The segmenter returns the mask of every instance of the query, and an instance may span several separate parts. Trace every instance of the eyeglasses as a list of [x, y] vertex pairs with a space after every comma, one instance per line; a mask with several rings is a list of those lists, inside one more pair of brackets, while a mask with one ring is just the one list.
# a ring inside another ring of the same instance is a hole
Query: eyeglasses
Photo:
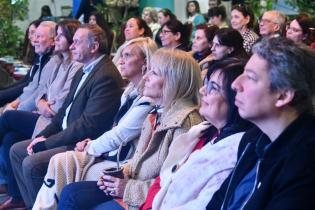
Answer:
[[203, 83], [205, 87], [206, 85], [206, 94], [219, 94], [223, 96], [224, 95], [220, 86], [220, 84], [219, 86], [216, 82], [212, 81], [211, 81], [206, 77], [205, 76], [204, 83]]
[[277, 23], [267, 19], [259, 19], [258, 22], [259, 24], [263, 23], [261, 24], [268, 24], [272, 23], [273, 24], [277, 24]]
[[291, 27], [288, 25], [286, 28], [286, 30], [290, 30], [294, 32], [295, 33], [301, 32], [302, 30], [297, 28]]
[[162, 30], [161, 33], [162, 34], [164, 35], [168, 33], [174, 33], [170, 30]]

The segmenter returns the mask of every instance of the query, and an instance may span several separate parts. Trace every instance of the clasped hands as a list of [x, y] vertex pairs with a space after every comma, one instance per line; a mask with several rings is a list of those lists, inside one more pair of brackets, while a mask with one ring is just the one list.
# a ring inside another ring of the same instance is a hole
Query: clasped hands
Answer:
[[128, 179], [125, 175], [123, 179], [122, 179], [107, 175], [102, 175], [99, 179], [97, 183], [98, 186], [100, 190], [104, 191], [105, 194], [108, 195], [121, 198], [123, 197], [125, 188], [128, 181]]

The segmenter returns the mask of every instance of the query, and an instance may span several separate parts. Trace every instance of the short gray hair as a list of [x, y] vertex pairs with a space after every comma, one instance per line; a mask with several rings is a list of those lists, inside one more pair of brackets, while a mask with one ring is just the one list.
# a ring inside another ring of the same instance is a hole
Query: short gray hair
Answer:
[[295, 94], [293, 99], [290, 105], [301, 113], [305, 111], [309, 112], [313, 112], [313, 104], [312, 100], [315, 92], [315, 52], [306, 46], [300, 43], [296, 43], [286, 38], [280, 37], [266, 37], [256, 44], [254, 46], [252, 51], [267, 62], [268, 72], [271, 84], [269, 89], [273, 92], [283, 90], [292, 90]]
[[44, 21], [42, 22], [41, 22], [39, 26], [41, 26], [49, 28], [49, 37], [51, 38], [55, 38], [56, 34], [56, 28], [57, 24], [55, 22], [51, 21]]
[[275, 24], [279, 25], [280, 29], [280, 34], [282, 35], [285, 30], [286, 26], [286, 17], [282, 12], [275, 10], [269, 10], [271, 11], [267, 11], [263, 14], [268, 13], [272, 14], [275, 18], [276, 19], [272, 20]]

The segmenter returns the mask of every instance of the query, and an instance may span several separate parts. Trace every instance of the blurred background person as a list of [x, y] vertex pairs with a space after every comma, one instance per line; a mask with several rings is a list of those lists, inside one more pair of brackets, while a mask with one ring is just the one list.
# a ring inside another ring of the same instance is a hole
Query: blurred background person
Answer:
[[41, 20], [35, 20], [30, 23], [26, 31], [24, 40], [22, 56], [23, 56], [23, 63], [28, 64], [32, 64], [32, 63], [36, 56], [34, 47], [35, 41], [35, 37], [36, 29], [39, 25], [41, 22]]
[[220, 6], [219, 8], [218, 6], [216, 7], [210, 8], [208, 11], [208, 16], [209, 20], [208, 23], [211, 24], [216, 25], [220, 28], [227, 28], [229, 27], [226, 21], [227, 16], [225, 7]]
[[237, 30], [229, 28], [223, 28], [218, 30], [213, 40], [212, 48], [211, 49], [212, 53], [203, 60], [203, 62], [208, 62], [208, 73], [210, 73], [209, 70], [213, 64], [221, 60], [232, 57], [242, 60], [247, 60], [249, 56], [248, 55], [243, 47], [243, 39], [241, 35]]
[[51, 20], [53, 19], [53, 15], [52, 15], [50, 7], [47, 5], [45, 5], [41, 7], [41, 14], [39, 18], [39, 20], [48, 21], [46, 20]]
[[159, 10], [158, 13], [158, 23], [160, 24], [160, 28], [157, 33], [155, 39], [156, 42], [159, 47], [163, 46], [162, 45], [162, 41], [161, 43], [160, 35], [162, 30], [162, 25], [163, 25], [170, 20], [177, 19], [177, 17], [171, 12], [172, 11], [166, 8], [163, 9]]
[[311, 44], [310, 35], [311, 37], [311, 32], [310, 28], [314, 27], [314, 25], [312, 25], [312, 20], [310, 16], [304, 13], [301, 13], [295, 18], [291, 21], [287, 27], [286, 34], [286, 38], [290, 39], [296, 42], [302, 42], [307, 45], [309, 45]]
[[189, 51], [190, 30], [190, 28], [188, 25], [184, 25], [183, 23], [176, 19], [174, 19], [169, 21], [162, 25], [162, 30], [160, 36], [162, 44], [163, 47], [168, 48], [179, 49], [185, 51]]
[[100, 13], [95, 11], [93, 11], [89, 17], [89, 24], [96, 24], [101, 27], [106, 34], [108, 42], [108, 48], [109, 50], [108, 55], [109, 55], [112, 49], [114, 37], [114, 34], [112, 30], [111, 30], [104, 17], [105, 16]]
[[237, 4], [232, 7], [231, 14], [231, 24], [232, 28], [238, 31], [239, 31], [243, 38], [243, 46], [247, 53], [250, 53], [253, 45], [257, 40], [259, 38], [257, 34], [252, 30], [254, 26], [255, 20], [254, 14], [250, 7], [249, 6], [242, 4]]
[[211, 25], [201, 24], [203, 25], [198, 25], [197, 28], [193, 41], [192, 47], [192, 51], [191, 51], [195, 60], [200, 64], [203, 64], [200, 66], [202, 70], [207, 68], [208, 67], [204, 64], [207, 64], [207, 62], [202, 62], [203, 58], [204, 59], [211, 54], [211, 49], [213, 41], [213, 39], [216, 33], [219, 28], [215, 25]]
[[267, 36], [283, 36], [285, 31], [286, 23], [286, 16], [282, 13], [278, 11], [274, 10], [270, 11], [266, 11], [259, 20], [259, 30], [260, 36], [264, 37]]
[[200, 12], [200, 7], [198, 1], [192, 0], [191, 0], [187, 2], [186, 7], [186, 11], [187, 23], [190, 24], [191, 24], [192, 30], [191, 34], [191, 38], [193, 38], [196, 30], [196, 27], [201, 24], [205, 23], [205, 20], [203, 16]]
[[124, 28], [120, 33], [123, 33], [123, 43], [117, 50], [112, 60], [118, 69], [119, 71], [120, 69], [120, 65], [119, 60], [121, 55], [121, 51], [124, 47], [124, 44], [126, 44], [128, 40], [129, 41], [135, 38], [142, 37], [147, 37], [152, 38], [152, 32], [151, 30], [144, 20], [140, 17], [133, 17], [129, 19], [128, 20]]
[[145, 7], [143, 10], [142, 18], [147, 24], [150, 28], [153, 34], [153, 38], [154, 40], [161, 26], [158, 22], [158, 14], [156, 10], [154, 8], [150, 7]]

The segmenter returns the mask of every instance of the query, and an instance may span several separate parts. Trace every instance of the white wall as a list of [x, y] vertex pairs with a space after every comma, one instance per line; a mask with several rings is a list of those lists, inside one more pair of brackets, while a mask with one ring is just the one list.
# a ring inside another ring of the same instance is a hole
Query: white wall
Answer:
[[25, 21], [17, 21], [16, 24], [17, 25], [23, 30], [25, 31], [29, 23], [39, 18], [41, 11], [41, 7], [44, 5], [48, 5], [50, 8], [53, 15], [54, 16], [61, 16], [61, 7], [64, 6], [72, 6], [72, 0], [29, 0], [29, 9], [28, 16]]

